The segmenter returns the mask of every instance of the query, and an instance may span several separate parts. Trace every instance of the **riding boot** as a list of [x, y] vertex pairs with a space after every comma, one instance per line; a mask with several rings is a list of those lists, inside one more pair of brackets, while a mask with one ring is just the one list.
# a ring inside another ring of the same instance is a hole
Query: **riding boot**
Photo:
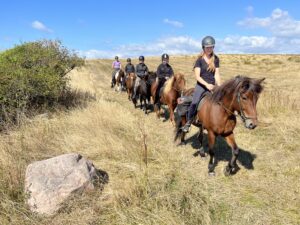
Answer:
[[191, 124], [192, 124], [195, 114], [197, 106], [197, 104], [191, 104], [188, 111], [187, 116], [187, 123], [181, 128], [184, 133], [185, 131], [185, 133], [189, 132]]

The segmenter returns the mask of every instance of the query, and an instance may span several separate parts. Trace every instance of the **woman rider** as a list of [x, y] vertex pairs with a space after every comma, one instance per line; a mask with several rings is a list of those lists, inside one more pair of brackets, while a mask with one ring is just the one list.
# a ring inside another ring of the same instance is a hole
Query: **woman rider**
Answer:
[[188, 110], [187, 122], [182, 128], [183, 132], [188, 132], [193, 121], [193, 119], [197, 112], [197, 107], [200, 101], [203, 94], [207, 91], [211, 91], [214, 89], [215, 85], [220, 86], [221, 82], [219, 70], [219, 58], [214, 54], [215, 39], [210, 36], [205, 36], [202, 41], [202, 51], [195, 63], [194, 67], [194, 71], [195, 77], [197, 81], [194, 92], [192, 102]]

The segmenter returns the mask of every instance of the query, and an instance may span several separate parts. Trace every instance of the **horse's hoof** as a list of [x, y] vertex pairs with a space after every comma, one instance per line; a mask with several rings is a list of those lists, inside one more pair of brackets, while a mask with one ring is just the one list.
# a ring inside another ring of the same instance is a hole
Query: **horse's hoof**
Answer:
[[214, 177], [215, 176], [215, 172], [213, 171], [209, 172], [208, 173], [209, 178], [210, 177]]
[[240, 169], [241, 168], [237, 165], [235, 165], [231, 170], [231, 174], [236, 174]]
[[229, 176], [233, 173], [231, 173], [232, 169], [228, 166], [226, 166], [224, 170], [224, 174], [225, 176]]
[[199, 150], [199, 154], [202, 158], [206, 157], [206, 155], [203, 147], [202, 146]]
[[186, 142], [185, 141], [181, 141], [177, 146], [185, 146], [186, 144]]
[[199, 151], [195, 151], [197, 152], [193, 153], [193, 156], [196, 157], [199, 155]]

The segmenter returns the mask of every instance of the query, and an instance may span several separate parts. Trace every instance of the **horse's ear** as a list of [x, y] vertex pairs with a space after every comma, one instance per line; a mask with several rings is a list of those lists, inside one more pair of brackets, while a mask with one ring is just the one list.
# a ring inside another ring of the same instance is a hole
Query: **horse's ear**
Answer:
[[259, 84], [263, 82], [266, 78], [260, 78], [262, 79], [258, 79], [255, 81]]

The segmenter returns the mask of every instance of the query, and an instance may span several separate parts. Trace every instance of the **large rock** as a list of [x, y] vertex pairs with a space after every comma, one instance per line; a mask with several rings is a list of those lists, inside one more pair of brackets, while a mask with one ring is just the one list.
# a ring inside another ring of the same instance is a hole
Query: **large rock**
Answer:
[[52, 215], [60, 208], [60, 204], [65, 200], [73, 193], [81, 193], [86, 190], [90, 190], [94, 189], [96, 184], [102, 184], [108, 182], [108, 176], [106, 172], [96, 169], [92, 163], [84, 158], [80, 155], [75, 153], [66, 154], [45, 160], [32, 163], [26, 168], [25, 185], [25, 191], [28, 195], [27, 203], [32, 211], [48, 215]]

